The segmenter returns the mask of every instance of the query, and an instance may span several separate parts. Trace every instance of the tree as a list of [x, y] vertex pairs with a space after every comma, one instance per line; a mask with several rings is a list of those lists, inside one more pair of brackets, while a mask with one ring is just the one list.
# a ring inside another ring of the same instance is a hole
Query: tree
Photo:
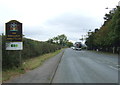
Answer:
[[50, 43], [54, 43], [53, 40], [54, 39], [50, 39], [46, 42]]
[[89, 47], [87, 48], [91, 50], [94, 49], [95, 46], [94, 41], [95, 35], [94, 37], [95, 33], [93, 32], [89, 33], [88, 31], [88, 39], [87, 37], [85, 44]]
[[62, 35], [58, 35], [59, 44], [63, 46], [66, 46], [67, 41], [68, 42], [67, 38], [63, 33]]
[[69, 41], [67, 43], [68, 48], [69, 47], [73, 46], [73, 43]]
[[66, 46], [66, 44], [68, 41], [66, 35], [62, 34], [63, 35], [58, 35], [57, 37], [53, 37], [53, 38], [48, 40], [47, 42], [50, 43], [58, 44], [59, 45]]
[[59, 40], [58, 37], [54, 37], [53, 40], [56, 44], [59, 44]]
[[97, 47], [99, 49], [104, 48], [101, 50], [105, 50], [106, 52], [106, 49], [110, 49], [108, 50], [112, 52], [113, 50], [113, 53], [118, 51], [117, 50], [119, 47], [120, 49], [120, 7], [115, 8], [112, 12], [111, 10], [109, 13], [110, 14], [105, 14], [104, 20], [105, 19], [104, 23], [100, 29], [95, 32], [89, 32], [88, 34], [88, 38], [86, 40], [86, 45], [89, 47], [87, 48], [93, 49]]

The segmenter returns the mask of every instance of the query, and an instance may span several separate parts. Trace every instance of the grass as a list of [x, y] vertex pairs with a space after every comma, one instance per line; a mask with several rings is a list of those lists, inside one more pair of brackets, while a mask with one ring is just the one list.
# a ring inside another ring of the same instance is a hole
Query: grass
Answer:
[[2, 82], [4, 82], [10, 79], [11, 78], [24, 73], [30, 70], [32, 70], [38, 67], [44, 63], [42, 62], [46, 62], [44, 61], [56, 55], [62, 51], [62, 48], [61, 50], [57, 50], [56, 52], [45, 54], [44, 55], [29, 59], [23, 62], [22, 67], [20, 68], [15, 68], [9, 69], [5, 71], [2, 71]]
[[10, 79], [12, 77], [16, 77], [14, 76], [19, 75], [25, 73], [25, 71], [23, 70], [20, 69], [22, 68], [14, 68], [4, 71], [2, 71], [2, 82], [3, 82]]
[[112, 55], [116, 55], [117, 53], [108, 52], [102, 51], [101, 51], [89, 50], [90, 51], [101, 54], [107, 54]]

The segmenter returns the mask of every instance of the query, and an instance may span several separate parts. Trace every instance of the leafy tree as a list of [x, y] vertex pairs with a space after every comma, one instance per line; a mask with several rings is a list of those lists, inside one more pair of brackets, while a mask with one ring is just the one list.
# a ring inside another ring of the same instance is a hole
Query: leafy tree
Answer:
[[92, 32], [87, 35], [89, 35], [87, 39], [86, 40], [86, 45], [89, 47], [87, 48], [93, 49], [97, 48], [98, 49], [104, 48], [102, 49], [103, 51], [107, 49], [112, 50], [113, 50], [114, 47], [114, 51], [117, 52], [118, 50], [119, 47], [120, 49], [120, 7], [118, 7], [116, 8], [112, 11], [109, 12], [109, 14], [105, 14], [105, 18], [104, 16], [105, 21], [101, 28], [96, 32]]
[[58, 35], [59, 43], [60, 45], [65, 46], [68, 41], [66, 36], [63, 34], [62, 35]]
[[54, 43], [53, 40], [54, 39], [50, 39], [46, 42], [50, 43]]
[[96, 33], [92, 32], [90, 33], [88, 33], [88, 38], [87, 38], [85, 43], [88, 47], [88, 49], [94, 49], [95, 45], [94, 47], [94, 40], [95, 36], [93, 35]]
[[63, 35], [58, 35], [58, 36], [48, 40], [47, 42], [60, 45], [65, 46], [66, 46], [68, 41], [66, 35], [62, 34]]
[[73, 46], [73, 43], [69, 41], [67, 43], [68, 48], [69, 47]]

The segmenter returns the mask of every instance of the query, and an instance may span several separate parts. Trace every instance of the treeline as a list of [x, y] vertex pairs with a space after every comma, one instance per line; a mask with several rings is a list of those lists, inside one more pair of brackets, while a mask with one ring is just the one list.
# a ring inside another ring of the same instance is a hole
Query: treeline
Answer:
[[60, 34], [62, 35], [59, 35], [48, 40], [47, 42], [50, 43], [59, 45], [69, 47], [73, 46], [73, 43], [68, 40], [66, 35], [64, 34]]
[[[48, 53], [53, 52], [59, 49], [61, 49], [61, 46], [59, 45], [53, 44], [46, 42], [42, 42], [29, 39], [25, 38], [23, 38], [23, 50], [21, 51], [22, 61], [26, 60], [27, 59], [31, 59], [29, 58], [35, 57]], [[15, 67], [19, 67], [20, 63], [19, 55], [20, 57], [20, 51], [9, 51], [5, 50], [5, 36], [2, 36], [2, 66], [3, 70]]]
[[88, 38], [86, 40], [86, 44], [88, 47], [88, 49], [93, 50], [105, 51], [109, 52], [118, 53], [120, 50], [120, 7], [118, 6], [112, 10], [107, 14], [105, 14], [104, 21], [105, 19], [104, 23], [100, 29], [95, 29], [95, 31], [93, 32], [88, 32]]

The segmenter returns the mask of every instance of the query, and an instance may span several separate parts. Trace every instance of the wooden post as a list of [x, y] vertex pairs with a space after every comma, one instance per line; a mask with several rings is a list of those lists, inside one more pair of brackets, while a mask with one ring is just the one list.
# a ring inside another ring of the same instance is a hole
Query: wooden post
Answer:
[[115, 52], [115, 47], [113, 47], [113, 55]]
[[19, 51], [19, 55], [20, 67], [22, 67], [22, 60], [21, 51]]

